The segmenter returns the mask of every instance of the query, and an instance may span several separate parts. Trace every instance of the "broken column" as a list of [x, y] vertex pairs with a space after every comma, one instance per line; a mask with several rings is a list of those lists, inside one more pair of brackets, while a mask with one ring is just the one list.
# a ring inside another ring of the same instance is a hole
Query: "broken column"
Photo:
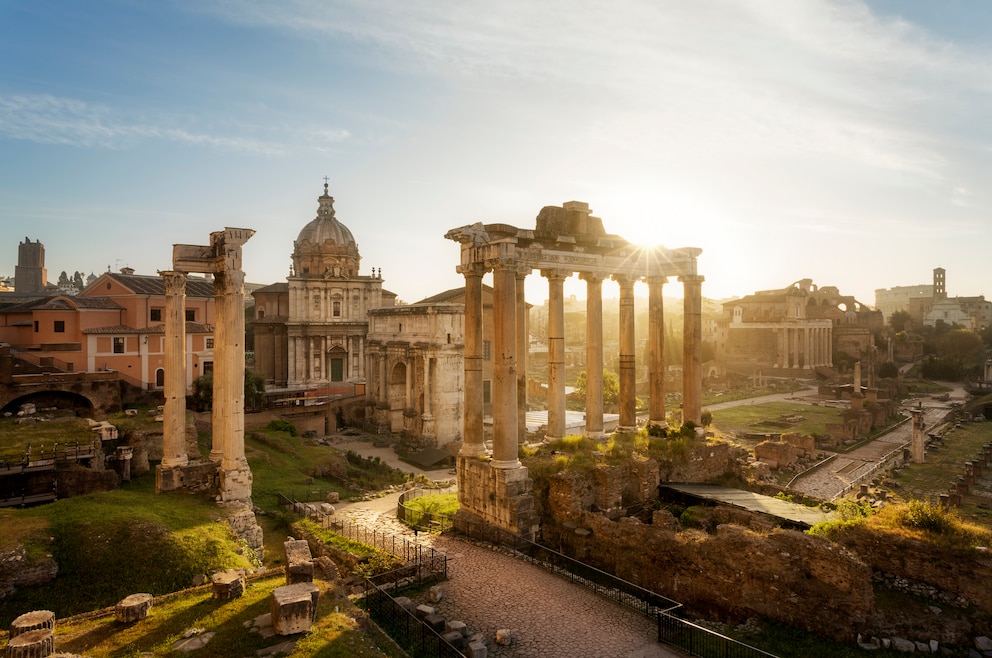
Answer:
[[912, 421], [912, 432], [911, 445], [912, 461], [915, 463], [924, 463], [925, 459], [925, 414], [922, 408], [911, 409]]
[[290, 635], [309, 631], [315, 618], [319, 592], [318, 588], [310, 581], [277, 587], [272, 594], [270, 607], [273, 628], [278, 635]]
[[288, 539], [284, 544], [286, 559], [286, 582], [290, 585], [305, 582], [312, 582], [314, 570], [312, 555], [307, 540]]

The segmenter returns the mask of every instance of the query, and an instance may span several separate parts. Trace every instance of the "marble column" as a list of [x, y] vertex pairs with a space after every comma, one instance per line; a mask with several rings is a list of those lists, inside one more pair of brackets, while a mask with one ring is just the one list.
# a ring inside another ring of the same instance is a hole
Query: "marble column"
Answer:
[[665, 373], [664, 342], [664, 304], [663, 287], [667, 280], [664, 276], [648, 277], [649, 291], [648, 359], [649, 381], [649, 423], [666, 426]]
[[493, 458], [491, 464], [493, 468], [508, 469], [519, 468], [517, 430], [516, 357], [516, 263], [512, 260], [498, 260], [493, 264], [494, 274], [494, 351], [493, 412]]
[[566, 379], [564, 357], [564, 298], [563, 283], [568, 273], [554, 269], [541, 271], [542, 276], [548, 279], [549, 290], [548, 295], [549, 310], [548, 329], [548, 415], [547, 438], [562, 438], [565, 434], [566, 423], [565, 419], [566, 403], [565, 387]]
[[432, 400], [433, 392], [431, 373], [431, 359], [430, 355], [425, 353], [423, 360], [423, 376], [424, 380], [423, 391], [424, 400], [423, 407], [421, 431], [422, 438], [429, 439], [434, 439], [434, 421]]
[[223, 282], [223, 274], [215, 275], [214, 284], [215, 294], [214, 298], [215, 308], [213, 381], [211, 419], [211, 449], [209, 455], [209, 461], [222, 462], [225, 449], [225, 437], [229, 435], [230, 413], [229, 408], [230, 398], [228, 393], [217, 395], [220, 378], [225, 375], [230, 327], [225, 320], [228, 316], [226, 305], [229, 298], [222, 292]]
[[620, 349], [619, 358], [619, 421], [618, 430], [629, 431], [636, 429], [636, 392], [634, 306], [634, 278], [626, 275], [616, 275], [612, 277], [620, 285], [619, 318]]
[[164, 271], [159, 273], [164, 280], [166, 293], [165, 308], [165, 374], [164, 389], [165, 401], [163, 417], [163, 457], [161, 463], [162, 468], [171, 468], [188, 465], [188, 456], [186, 448], [186, 362], [185, 301], [186, 274], [173, 271]]
[[481, 266], [468, 267], [462, 266], [462, 272], [465, 278], [465, 335], [464, 358], [464, 410], [462, 446], [459, 455], [477, 457], [485, 454], [483, 415], [483, 321], [482, 278], [485, 271]]
[[701, 287], [704, 277], [699, 275], [684, 275], [678, 278], [684, 287], [684, 316], [683, 345], [684, 349], [683, 368], [683, 421], [693, 421], [699, 427], [701, 420], [701, 394], [702, 372], [701, 353], [702, 339], [701, 322], [702, 302]]
[[[214, 373], [214, 444], [220, 443], [223, 447], [222, 470], [247, 470], [248, 466], [244, 453], [244, 312], [244, 299], [243, 272], [238, 270], [215, 275], [215, 306], [219, 309], [217, 327], [224, 326], [225, 344], [220, 362], [215, 362]], [[216, 405], [218, 399], [223, 400], [226, 422], [222, 424], [223, 434], [218, 442], [217, 410]]]
[[518, 443], [525, 443], [527, 437], [526, 420], [527, 398], [528, 358], [529, 345], [527, 304], [525, 297], [525, 282], [528, 272], [517, 271], [516, 276], [516, 344], [517, 366], [517, 397], [518, 419]]
[[603, 414], [604, 410], [603, 395], [603, 333], [602, 276], [594, 273], [583, 273], [579, 277], [586, 281], [587, 296], [586, 309], [586, 401], [585, 436], [596, 439], [604, 437]]

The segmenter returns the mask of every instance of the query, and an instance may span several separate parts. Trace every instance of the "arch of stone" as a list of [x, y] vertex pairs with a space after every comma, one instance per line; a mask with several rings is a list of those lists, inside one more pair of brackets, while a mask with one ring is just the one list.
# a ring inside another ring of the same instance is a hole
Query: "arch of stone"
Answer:
[[[533, 538], [537, 530], [527, 471], [518, 460], [518, 443], [525, 411], [527, 339], [524, 281], [535, 270], [549, 280], [548, 352], [548, 437], [559, 438], [565, 434], [564, 280], [575, 273], [587, 284], [586, 376], [586, 435], [596, 438], [603, 436], [603, 378], [602, 282], [609, 278], [619, 283], [620, 352], [619, 357], [620, 430], [636, 429], [634, 301], [634, 282], [646, 281], [649, 287], [649, 364], [650, 394], [649, 423], [665, 423], [663, 285], [673, 276], [684, 286], [683, 418], [699, 424], [701, 412], [701, 285], [704, 279], [697, 271], [698, 247], [643, 249], [616, 235], [606, 234], [601, 219], [592, 215], [587, 203], [574, 201], [541, 209], [534, 229], [523, 229], [505, 224], [475, 224], [449, 230], [444, 237], [460, 243], [460, 263], [456, 270], [465, 277], [464, 419], [463, 446], [458, 459], [459, 514], [466, 520], [492, 524]], [[491, 462], [485, 459], [483, 408], [482, 276], [493, 271], [493, 448]]]

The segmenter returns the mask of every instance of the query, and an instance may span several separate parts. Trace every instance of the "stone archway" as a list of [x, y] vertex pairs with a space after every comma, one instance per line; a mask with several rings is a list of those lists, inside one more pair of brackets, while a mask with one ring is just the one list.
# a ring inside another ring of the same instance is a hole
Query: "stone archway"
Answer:
[[405, 362], [399, 361], [394, 364], [390, 373], [388, 385], [388, 400], [390, 424], [390, 431], [399, 432], [404, 429], [404, 418], [403, 413], [406, 407], [407, 397], [406, 393], [407, 385], [407, 366]]

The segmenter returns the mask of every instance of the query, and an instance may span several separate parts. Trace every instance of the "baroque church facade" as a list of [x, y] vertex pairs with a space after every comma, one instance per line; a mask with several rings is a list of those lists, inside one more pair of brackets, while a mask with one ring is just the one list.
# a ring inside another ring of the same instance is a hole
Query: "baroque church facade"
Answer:
[[384, 289], [381, 273], [360, 274], [360, 255], [357, 243], [350, 230], [336, 218], [333, 197], [329, 195], [326, 182], [324, 194], [318, 197], [317, 216], [304, 226], [294, 243], [291, 272], [286, 281], [255, 290], [255, 368], [270, 388], [325, 389], [329, 394], [360, 393], [366, 381], [366, 357], [370, 310], [395, 306], [396, 294]]

